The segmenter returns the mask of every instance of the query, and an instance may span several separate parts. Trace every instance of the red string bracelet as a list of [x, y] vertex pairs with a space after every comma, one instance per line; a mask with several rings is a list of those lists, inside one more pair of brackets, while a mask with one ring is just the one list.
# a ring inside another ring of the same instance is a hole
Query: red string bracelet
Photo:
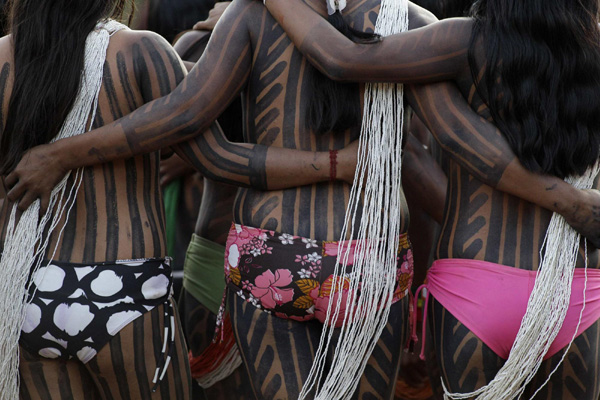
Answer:
[[329, 151], [330, 165], [330, 181], [335, 181], [337, 176], [337, 155], [338, 151], [336, 150], [331, 150]]

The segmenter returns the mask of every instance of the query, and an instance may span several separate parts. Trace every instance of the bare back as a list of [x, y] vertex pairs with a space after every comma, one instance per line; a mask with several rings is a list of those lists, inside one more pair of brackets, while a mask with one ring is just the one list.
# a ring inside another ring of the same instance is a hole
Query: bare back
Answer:
[[[69, 217], [54, 258], [61, 261], [78, 262], [108, 261], [166, 256], [164, 210], [158, 179], [159, 152], [155, 152], [129, 159], [84, 168], [82, 184], [74, 207]], [[185, 75], [179, 60], [170, 51], [166, 51], [168, 44], [159, 36], [149, 32], [121, 31], [112, 36], [107, 53], [94, 128], [104, 125], [122, 117], [149, 101], [169, 93]], [[2, 106], [2, 121], [6, 120], [13, 79], [10, 37], [0, 39], [2, 73], [0, 77]], [[5, 204], [1, 213], [4, 228], [10, 204]], [[49, 248], [54, 249], [57, 229]]]
[[[313, 95], [309, 84], [316, 71], [294, 46], [283, 30], [260, 3], [250, 0], [241, 0], [232, 4], [225, 15], [230, 25], [229, 37], [220, 36], [218, 29], [214, 32], [204, 57], [219, 57], [215, 52], [222, 48], [235, 36], [235, 41], [247, 34], [247, 43], [238, 50], [247, 57], [250, 66], [242, 94], [245, 114], [245, 141], [268, 146], [317, 151], [324, 151], [342, 148], [358, 138], [361, 126], [355, 126], [343, 133], [329, 133], [318, 135], [311, 131], [305, 122], [308, 105]], [[322, 240], [336, 240], [340, 235], [351, 185], [341, 182], [329, 183], [325, 182], [291, 189], [265, 192], [248, 188], [239, 189], [234, 206], [234, 220], [239, 223]], [[356, 1], [346, 14], [346, 18], [358, 30], [373, 30], [379, 4], [377, 0]], [[402, 231], [407, 229], [407, 211], [403, 210], [405, 216]], [[320, 2], [321, 12], [325, 13], [325, 3]]]
[[[445, 216], [436, 252], [437, 258], [461, 258], [483, 260], [529, 270], [536, 270], [540, 262], [539, 255], [552, 213], [534, 204], [488, 186], [475, 178], [455, 161], [450, 159], [447, 174], [449, 182]], [[488, 108], [477, 92], [469, 69], [466, 67], [456, 80], [459, 89], [472, 108], [482, 117], [492, 121]], [[588, 255], [589, 267], [600, 268], [599, 250], [589, 250]], [[578, 261], [578, 266], [583, 266], [583, 248]], [[600, 187], [596, 181], [595, 188]]]

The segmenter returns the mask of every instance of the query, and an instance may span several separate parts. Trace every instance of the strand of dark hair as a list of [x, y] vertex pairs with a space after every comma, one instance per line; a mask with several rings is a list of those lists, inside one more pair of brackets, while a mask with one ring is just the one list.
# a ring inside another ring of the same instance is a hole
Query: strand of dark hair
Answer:
[[53, 1], [41, 0], [11, 0], [9, 4], [9, 25], [14, 55], [14, 83], [11, 95], [6, 123], [0, 137], [0, 173], [5, 174], [14, 168], [24, 153], [34, 146], [47, 143], [58, 134], [78, 92], [84, 60], [85, 41], [88, 35], [99, 21], [111, 17], [122, 19], [128, 0], [95, 0], [83, 1], [57, 0]]
[[456, 17], [462, 17], [466, 16], [474, 1], [472, 0], [415, 0], [412, 2], [426, 9], [434, 14], [438, 19], [442, 19]]
[[[472, 15], [475, 20], [469, 52], [471, 72], [479, 93], [489, 107], [494, 121], [524, 166], [533, 171], [552, 174], [562, 178], [572, 175], [580, 175], [598, 160], [600, 149], [600, 34], [598, 26], [598, 0], [479, 0], [473, 6]], [[477, 82], [478, 71], [485, 67], [483, 82]]]
[[[334, 82], [313, 68], [314, 74], [310, 82], [310, 88], [312, 95], [307, 111], [306, 118], [307, 126], [319, 135], [329, 132], [342, 132], [361, 123], [362, 112], [360, 105], [359, 88], [357, 83], [348, 83]], [[370, 44], [380, 41], [380, 36], [373, 33], [359, 31], [349, 26], [339, 11], [329, 16], [328, 21], [339, 31], [354, 42]]]

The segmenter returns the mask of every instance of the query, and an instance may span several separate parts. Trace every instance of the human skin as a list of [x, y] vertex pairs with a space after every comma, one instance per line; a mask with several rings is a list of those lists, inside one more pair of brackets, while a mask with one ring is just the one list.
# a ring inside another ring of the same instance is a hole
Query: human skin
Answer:
[[[54, 234], [48, 249], [58, 249], [53, 259], [70, 262], [91, 263], [101, 260], [119, 260], [161, 257], [166, 256], [163, 206], [158, 184], [159, 152], [155, 152], [123, 160], [119, 159], [84, 169], [83, 185], [70, 218], [60, 223], [67, 225], [61, 238]], [[156, 35], [145, 32], [124, 31], [115, 35], [111, 42], [98, 111], [95, 128], [119, 118], [145, 103], [172, 91], [187, 73], [172, 47]], [[331, 180], [329, 169], [329, 154], [282, 149], [274, 152], [274, 159], [263, 145], [228, 142], [216, 123], [197, 139], [211, 142], [205, 150], [219, 153], [225, 160], [237, 157], [238, 164], [228, 164], [229, 169], [221, 169], [221, 164], [212, 160], [200, 164], [195, 156], [191, 162], [207, 176], [234, 184], [249, 185], [252, 180], [264, 184], [263, 189], [268, 189], [269, 171], [273, 171], [274, 182], [284, 187]], [[3, 121], [7, 112], [10, 97], [12, 80], [10, 60], [1, 60], [4, 73], [0, 77], [0, 85], [7, 90], [2, 92]], [[339, 151], [339, 178], [352, 173], [356, 162], [356, 151], [350, 148]], [[5, 227], [12, 204], [7, 202], [0, 215], [0, 226]], [[189, 159], [188, 148], [196, 144], [181, 143], [176, 149]], [[180, 370], [187, 365], [186, 358], [178, 357]], [[124, 339], [136, 329], [129, 327], [123, 330]], [[134, 335], [140, 342], [152, 344], [152, 338], [142, 339]], [[43, 360], [35, 360], [23, 367], [37, 363], [52, 364]], [[262, 163], [252, 163], [255, 151]], [[3, 44], [7, 51], [10, 44], [7, 38]], [[146, 393], [132, 396], [146, 399]], [[276, 177], [284, 173], [285, 181]], [[131, 360], [139, 363], [132, 353]], [[295, 174], [286, 174], [290, 168]], [[6, 228], [1, 233], [4, 238]]]
[[[481, 118], [490, 119], [489, 111], [477, 92], [470, 72], [467, 55], [471, 32], [472, 21], [467, 18], [448, 19], [429, 26], [386, 38], [374, 45], [362, 45], [354, 43], [339, 34], [313, 10], [314, 2], [310, 0], [296, 2], [285, 0], [267, 2], [270, 10], [292, 39], [317, 68], [336, 80], [380, 81], [401, 83], [436, 82], [443, 80], [454, 80], [464, 97], [468, 98], [472, 109], [477, 110]], [[468, 220], [465, 215], [446, 212], [445, 231], [450, 237], [443, 235], [441, 241], [450, 241], [449, 245], [439, 246], [437, 255], [441, 258], [451, 257], [480, 259], [515, 266], [538, 265], [540, 241], [539, 236], [544, 234], [550, 215], [547, 210], [557, 211], [554, 204], [547, 204], [544, 210], [512, 197], [503, 197], [498, 206], [507, 200], [520, 201], [513, 209], [525, 208], [519, 220], [520, 224], [511, 224], [511, 228], [488, 224], [491, 217], [489, 212], [480, 223], [488, 237], [474, 237], [464, 233], [456, 227], [447, 232], [450, 221]], [[512, 168], [516, 161], [509, 163], [495, 188], [471, 172], [465, 163], [455, 158], [449, 169], [450, 190], [456, 190], [459, 185], [464, 188], [468, 176], [478, 177], [475, 187], [469, 189], [472, 193], [487, 189], [485, 200], [479, 199], [480, 207], [491, 207], [491, 197], [503, 195], [499, 190], [510, 192], [506, 186], [511, 174], [518, 170]], [[441, 127], [431, 123], [431, 115], [424, 115], [424, 107], [430, 109], [433, 103], [440, 114], [444, 112], [442, 104], [456, 104], [456, 92], [437, 92], [437, 98], [428, 93], [416, 97], [412, 89], [408, 94], [409, 102], [434, 134], [438, 135]], [[523, 226], [523, 219], [535, 223], [528, 231], [536, 231], [535, 240], [529, 247], [519, 249], [506, 243], [501, 246], [516, 248], [512, 252], [499, 249], [495, 250], [482, 246], [480, 242], [495, 242], [505, 235], [517, 237], [516, 229]], [[508, 150], [497, 132], [496, 136], [469, 143], [479, 146], [482, 151], [487, 149], [504, 152]], [[459, 149], [442, 144], [443, 148], [452, 155], [458, 156]], [[525, 193], [531, 188], [526, 188], [521, 193], [521, 198], [533, 202], [532, 196]], [[449, 201], [460, 202], [462, 197], [454, 192]], [[454, 205], [451, 209], [460, 213], [461, 206]], [[555, 185], [546, 187], [547, 191], [554, 191]], [[452, 184], [452, 173], [460, 175], [460, 180], [456, 175]], [[545, 216], [531, 217], [536, 213], [541, 213]], [[326, 41], [321, 41], [321, 37], [331, 37]], [[451, 124], [445, 130], [454, 131]], [[474, 239], [479, 239], [476, 244], [470, 242]], [[437, 40], [442, 36], [449, 40]], [[502, 215], [501, 208], [495, 214]], [[299, 18], [285, 18], [293, 15]], [[475, 246], [469, 251], [469, 245]]]
[[[267, 0], [267, 6], [295, 43], [313, 64], [334, 79], [346, 80], [408, 82], [433, 82], [441, 80], [453, 80], [473, 109], [483, 118], [491, 120], [486, 100], [479, 97], [469, 67], [467, 55], [471, 33], [472, 20], [466, 18], [445, 20], [422, 29], [385, 38], [379, 44], [368, 46], [355, 44], [336, 34], [329, 24], [312, 11], [313, 1]], [[536, 270], [540, 261], [540, 251], [553, 208], [549, 205], [546, 209], [523, 199], [533, 200], [525, 194], [520, 198], [498, 190], [505, 187], [507, 169], [496, 187], [489, 185], [455, 160], [450, 160], [448, 171], [448, 197], [435, 258], [461, 258], [487, 261], [529, 270]], [[504, 362], [437, 301], [432, 300], [432, 328], [438, 361], [449, 390], [456, 392], [470, 392], [490, 381]], [[597, 399], [599, 390], [596, 382], [600, 367], [596, 354], [600, 344], [599, 325], [597, 321], [574, 341], [560, 369], [538, 396], [550, 399], [558, 398]], [[563, 350], [545, 362], [524, 395], [529, 396], [541, 385], [566, 351]], [[421, 106], [428, 102], [436, 102], [440, 108], [452, 103], [449, 98], [426, 96], [415, 98], [409, 92], [409, 100], [418, 113]], [[594, 248], [588, 248], [587, 257], [588, 267], [600, 268], [599, 252]], [[576, 264], [579, 268], [585, 264], [583, 245]], [[483, 48], [475, 47], [476, 57], [482, 57]], [[492, 141], [484, 145], [495, 147], [500, 142]], [[435, 133], [427, 117], [424, 122]], [[322, 37], [331, 38], [323, 42]], [[478, 76], [485, 76], [480, 70]], [[546, 188], [553, 191], [553, 185]]]
[[[166, 257], [162, 203], [158, 182], [158, 151], [136, 157], [83, 169], [83, 181], [69, 218], [61, 220], [50, 241], [48, 259], [56, 246], [55, 260], [93, 265], [97, 262], [158, 257]], [[152, 356], [155, 345], [163, 341], [165, 311], [162, 304], [121, 329], [85, 366], [76, 359], [66, 361], [46, 358], [20, 348], [20, 367], [21, 395], [25, 398], [65, 397], [70, 398], [109, 398], [125, 396], [133, 398], [164, 399], [188, 399], [190, 378], [184, 339], [177, 322], [176, 346], [172, 351], [172, 363], [156, 393], [151, 392], [156, 360]], [[183, 77], [183, 72], [176, 73], [177, 60], [167, 58], [162, 50], [166, 44], [162, 38], [147, 32], [120, 31], [112, 36], [109, 44], [94, 126], [100, 126], [121, 117], [133, 109], [173, 89]], [[3, 89], [0, 95], [1, 120], [5, 122], [14, 78], [11, 37], [0, 38], [0, 85]], [[13, 203], [6, 202], [1, 206], [0, 219], [1, 238], [5, 236], [7, 217]], [[65, 228], [61, 238], [57, 240], [59, 228], [64, 224]], [[162, 80], [155, 79], [160, 70], [164, 73]]]
[[[218, 182], [202, 177], [203, 187], [194, 233], [199, 236], [224, 246], [233, 219], [232, 210], [238, 187]], [[211, 343], [214, 336], [217, 316], [201, 303], [201, 301], [183, 287], [179, 302], [180, 313], [182, 317], [188, 347], [193, 356], [197, 357], [202, 354]], [[243, 400], [247, 398], [250, 385], [244, 366], [240, 366], [229, 376], [215, 383], [211, 387], [203, 389], [194, 383], [192, 389], [193, 396], [210, 399]], [[217, 3], [221, 7], [211, 10], [209, 20], [201, 22], [207, 22], [209, 30], [192, 30], [185, 33], [174, 43], [174, 48], [191, 69], [202, 54], [210, 36], [210, 31], [224, 9], [223, 5], [229, 3]], [[227, 138], [233, 141], [243, 141], [242, 132], [242, 122], [241, 103], [239, 100], [228, 107], [219, 120]], [[186, 260], [185, 268], [205, 268], [205, 266], [197, 265]]]
[[[206, 129], [233, 99], [243, 91], [245, 103], [245, 137], [248, 142], [262, 145], [311, 150], [327, 150], [344, 146], [357, 137], [358, 127], [342, 134], [328, 134], [318, 137], [303, 127], [304, 108], [311, 96], [299, 89], [311, 68], [294, 48], [291, 42], [258, 1], [238, 0], [229, 7], [216, 27], [206, 53], [182, 83], [168, 96], [144, 106], [124, 119], [87, 135], [32, 149], [7, 181], [11, 188], [11, 199], [23, 198], [25, 204], [49, 190], [56, 175], [80, 165], [89, 165], [145, 152], [190, 139]], [[482, 182], [532, 199], [551, 209], [567, 214], [570, 221], [583, 231], [596, 232], [599, 223], [595, 214], [598, 197], [593, 193], [579, 193], [558, 179], [529, 173], [518, 162], [503, 139], [492, 126], [471, 110], [455, 87], [450, 84], [437, 84], [424, 87], [413, 87], [408, 95], [411, 104], [448, 151]], [[296, 189], [265, 192], [254, 188], [268, 186], [277, 181], [258, 176], [245, 176], [248, 184], [255, 187], [239, 191], [234, 208], [234, 220], [240, 223], [323, 240], [339, 240], [350, 186], [342, 183], [325, 183], [303, 186]], [[219, 163], [240, 176], [237, 170], [249, 163], [261, 165], [268, 164], [264, 155], [250, 158], [245, 151], [239, 151], [233, 159], [208, 150], [213, 143], [219, 143], [218, 134], [195, 138], [198, 144], [178, 153], [208, 163]], [[375, 0], [350, 1], [347, 16], [359, 30], [372, 29], [379, 3]], [[286, 372], [281, 366], [292, 361], [287, 352], [261, 368], [265, 376], [280, 376]], [[411, 5], [409, 19], [413, 28], [434, 20], [430, 14]], [[324, 3], [314, 2], [314, 6], [324, 14]], [[289, 170], [281, 175], [298, 174], [298, 170]], [[287, 393], [287, 387], [281, 386], [277, 389]], [[401, 231], [406, 231], [405, 219]], [[431, 100], [420, 104], [419, 99]], [[87, 157], [74, 157], [82, 153]]]
[[[253, 15], [243, 21], [237, 18], [241, 13], [257, 14], [249, 3], [237, 2], [226, 14], [227, 23], [234, 23], [235, 30], [216, 29], [207, 57], [172, 94], [142, 108], [130, 116], [89, 135], [30, 151], [6, 182], [12, 187], [9, 197], [14, 200], [21, 198], [23, 207], [39, 196], [44, 199], [56, 177], [47, 175], [38, 167], [42, 162], [52, 166], [57, 176], [63, 172], [81, 165], [87, 165], [149, 151], [191, 138], [199, 131], [203, 131], [235, 96], [246, 86], [251, 77], [249, 67], [252, 62], [248, 39], [256, 39], [256, 27], [248, 26], [250, 22], [260, 23], [261, 19]], [[434, 104], [417, 105], [415, 109], [430, 125], [445, 149], [478, 178], [492, 186], [536, 203], [546, 208], [563, 214], [573, 226], [598, 245], [598, 194], [577, 192], [556, 178], [544, 177], [528, 172], [521, 166], [508, 146], [497, 132], [477, 117], [461, 115], [461, 100], [456, 98], [456, 90], [446, 83], [434, 87], [412, 88], [415, 97], [434, 99]], [[268, 219], [275, 223], [287, 220], [280, 228], [294, 230], [293, 216], [289, 215], [284, 218], [280, 207], [275, 207], [276, 211], [271, 210], [254, 221], [255, 217], [245, 213], [243, 220], [258, 225]], [[425, 80], [434, 78], [429, 71], [411, 66], [405, 75], [399, 76], [391, 74], [397, 62], [388, 59], [388, 68], [377, 79], [410, 79], [418, 69]], [[432, 34], [422, 35], [423, 29], [411, 32], [415, 40], [407, 49], [410, 54], [419, 43], [426, 44], [432, 40]], [[465, 40], [468, 35], [468, 23], [462, 23], [467, 29], [442, 32], [452, 38]], [[271, 139], [274, 129], [281, 130], [280, 104], [270, 110], [280, 115], [275, 126], [269, 128], [273, 132], [262, 139]], [[444, 116], [435, 110], [441, 100], [450, 101], [455, 107], [444, 111]], [[378, 50], [356, 65], [364, 67], [364, 61], [389, 45], [385, 42], [375, 46]], [[253, 194], [246, 205], [253, 204], [259, 207], [260, 199]], [[343, 79], [360, 79], [359, 73], [354, 71]], [[433, 21], [429, 14], [420, 11], [421, 20]], [[319, 147], [315, 144], [302, 143], [305, 149]], [[236, 35], [235, 45], [224, 46], [231, 41], [231, 35]], [[286, 139], [287, 145], [296, 147], [300, 144]], [[420, 52], [421, 58], [428, 59], [432, 55]], [[87, 157], [69, 157], [82, 152]], [[274, 145], [282, 145], [282, 136]], [[330, 74], [337, 75], [336, 70], [331, 68]], [[434, 73], [437, 80], [445, 77]], [[314, 3], [315, 7], [323, 9], [321, 4]], [[247, 133], [256, 140], [256, 133]], [[256, 130], [257, 126], [254, 120], [252, 130]], [[333, 229], [326, 234], [333, 237]], [[53, 153], [63, 157], [52, 157]], [[461, 58], [453, 54], [453, 59]]]

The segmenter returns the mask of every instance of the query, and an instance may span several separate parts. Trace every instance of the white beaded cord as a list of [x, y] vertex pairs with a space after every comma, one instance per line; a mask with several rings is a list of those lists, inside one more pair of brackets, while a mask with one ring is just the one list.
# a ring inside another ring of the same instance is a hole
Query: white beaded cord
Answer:
[[[580, 235], [568, 225], [563, 217], [555, 213], [550, 222], [540, 254], [540, 263], [533, 290], [528, 301], [527, 308], [516, 338], [510, 351], [508, 359], [490, 383], [471, 393], [450, 393], [444, 385], [444, 399], [460, 399], [501, 400], [520, 399], [527, 384], [532, 380], [539, 368], [545, 355], [562, 327], [569, 306], [573, 276], [580, 244]], [[569, 183], [580, 189], [588, 189], [592, 187], [595, 178], [600, 170], [598, 162], [593, 168], [589, 168], [582, 177], [564, 179]], [[567, 348], [567, 352], [575, 338], [580, 325], [583, 313], [582, 308], [578, 323], [574, 329], [572, 338]], [[532, 397], [549, 382], [550, 378], [564, 359], [566, 351], [559, 363]], [[586, 270], [583, 299], [587, 285], [587, 254], [584, 262]]]
[[[368, 360], [387, 322], [396, 281], [398, 248], [400, 235], [402, 198], [401, 193], [401, 152], [403, 117], [403, 86], [394, 84], [368, 84], [365, 89], [363, 117], [358, 154], [358, 163], [340, 240], [357, 240], [350, 280], [349, 293], [361, 293], [357, 298], [349, 294], [345, 305], [346, 311], [334, 351], [331, 366], [325, 375], [326, 359], [335, 330], [328, 321], [338, 321], [342, 298], [333, 294], [342, 291], [343, 282], [340, 278], [333, 285], [325, 322], [313, 366], [298, 398], [303, 399], [316, 389], [315, 400], [347, 399], [351, 397], [358, 384]], [[380, 10], [375, 29], [376, 33], [386, 36], [408, 30], [408, 4], [406, 0], [382, 0]], [[345, 276], [346, 265], [352, 250], [350, 246], [340, 246], [334, 275]]]
[[[7, 228], [3, 252], [0, 261], [0, 268], [3, 272], [3, 278], [0, 282], [0, 367], [0, 399], [13, 400], [19, 398], [19, 352], [18, 343], [26, 309], [29, 304], [28, 293], [31, 283], [28, 278], [34, 275], [40, 268], [48, 246], [51, 234], [55, 229], [66, 211], [66, 220], [73, 205], [82, 180], [82, 169], [76, 172], [73, 185], [69, 188], [67, 184], [70, 171], [52, 191], [48, 209], [40, 220], [40, 201], [36, 200], [21, 216], [16, 225], [16, 205], [12, 208]], [[89, 120], [89, 130], [95, 117], [99, 92], [101, 87], [104, 62], [110, 37], [113, 33], [127, 27], [115, 21], [110, 20], [98, 24], [95, 30], [90, 33], [86, 40], [84, 66], [77, 96], [72, 107], [59, 133], [52, 141], [77, 135], [86, 132], [86, 125]], [[49, 258], [53, 258], [57, 248], [54, 248]], [[58, 234], [59, 239], [64, 229], [63, 225]]]
[[220, 363], [215, 370], [199, 378], [194, 379], [203, 388], [208, 388], [231, 375], [243, 362], [237, 344], [235, 344], [229, 351], [223, 360], [216, 360]]

